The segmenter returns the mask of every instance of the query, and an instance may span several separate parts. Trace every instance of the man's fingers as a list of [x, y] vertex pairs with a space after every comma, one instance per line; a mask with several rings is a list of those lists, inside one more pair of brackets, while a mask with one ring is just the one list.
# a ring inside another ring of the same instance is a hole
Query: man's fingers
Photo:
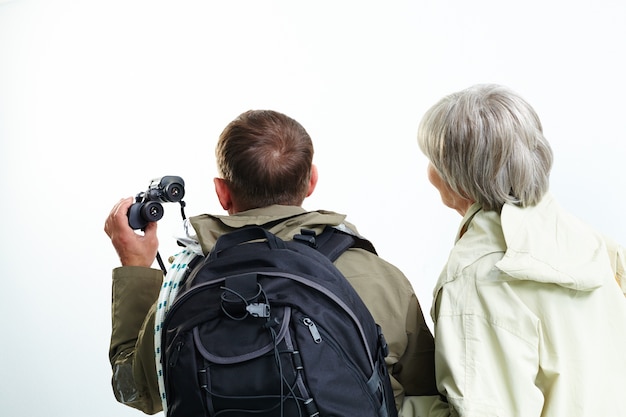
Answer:
[[121, 199], [116, 205], [114, 208], [114, 214], [113, 212], [114, 217], [118, 218], [122, 216], [126, 216], [129, 208], [132, 204], [133, 200], [132, 196], [127, 198]]
[[120, 200], [112, 209], [110, 213], [105, 222], [104, 231], [110, 238], [116, 226], [116, 223], [127, 222], [127, 213], [129, 208], [133, 202], [133, 197], [128, 197]]

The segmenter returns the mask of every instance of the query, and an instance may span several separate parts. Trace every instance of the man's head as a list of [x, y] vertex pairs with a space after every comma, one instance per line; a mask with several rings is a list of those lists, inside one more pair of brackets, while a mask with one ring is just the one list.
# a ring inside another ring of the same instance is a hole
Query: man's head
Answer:
[[317, 179], [317, 172], [312, 164], [313, 148], [311, 139], [303, 126], [293, 119], [281, 113], [269, 110], [250, 110], [240, 115], [227, 126], [220, 136], [216, 148], [217, 167], [220, 178], [215, 179], [216, 190], [223, 208], [231, 213], [278, 204], [300, 206], [305, 198], [313, 192]]

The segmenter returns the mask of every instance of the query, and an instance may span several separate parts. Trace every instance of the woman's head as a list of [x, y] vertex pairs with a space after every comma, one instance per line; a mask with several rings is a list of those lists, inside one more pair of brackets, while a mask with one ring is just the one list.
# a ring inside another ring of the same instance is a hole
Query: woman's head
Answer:
[[549, 187], [549, 176], [553, 159], [551, 147], [543, 135], [541, 123], [533, 108], [517, 94], [501, 85], [477, 85], [445, 97], [427, 111], [420, 124], [418, 132], [418, 144], [444, 182], [459, 195], [478, 203], [486, 210], [499, 210], [506, 203], [522, 206], [531, 206], [537, 204]]

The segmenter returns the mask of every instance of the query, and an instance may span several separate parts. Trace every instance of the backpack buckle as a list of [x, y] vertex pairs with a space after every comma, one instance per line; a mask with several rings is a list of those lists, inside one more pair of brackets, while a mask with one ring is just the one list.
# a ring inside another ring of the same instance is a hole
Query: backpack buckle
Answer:
[[221, 309], [227, 316], [234, 320], [243, 320], [249, 315], [258, 318], [265, 318], [270, 317], [270, 306], [265, 299], [263, 290], [261, 286], [258, 282], [256, 273], [250, 273], [226, 278], [225, 285], [220, 288], [224, 291], [221, 295]]
[[301, 233], [293, 236], [293, 240], [309, 245], [310, 247], [317, 248], [316, 236], [316, 232], [314, 230], [308, 229], [303, 229], [305, 228], [301, 229]]

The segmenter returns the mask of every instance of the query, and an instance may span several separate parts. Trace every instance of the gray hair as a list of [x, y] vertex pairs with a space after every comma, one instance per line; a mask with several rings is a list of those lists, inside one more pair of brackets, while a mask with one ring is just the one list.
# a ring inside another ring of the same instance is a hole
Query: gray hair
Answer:
[[517, 94], [502, 86], [490, 84], [480, 84], [445, 97], [427, 111], [421, 121], [418, 130], [418, 145], [442, 178], [455, 192], [480, 204], [486, 210], [499, 210], [507, 203], [525, 207], [537, 204], [549, 188], [549, 175], [553, 160], [552, 150], [544, 136], [540, 120], [533, 108]]

